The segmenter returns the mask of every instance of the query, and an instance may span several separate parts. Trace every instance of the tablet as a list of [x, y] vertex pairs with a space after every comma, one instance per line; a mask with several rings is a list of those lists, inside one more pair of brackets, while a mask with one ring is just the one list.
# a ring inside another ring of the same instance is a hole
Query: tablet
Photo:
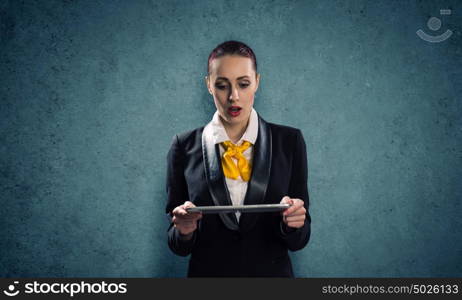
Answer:
[[203, 214], [212, 213], [224, 213], [237, 212], [246, 213], [269, 212], [273, 212], [282, 211], [290, 207], [290, 204], [262, 204], [258, 205], [242, 205], [220, 206], [201, 206], [189, 208], [185, 208], [187, 212], [202, 212]]

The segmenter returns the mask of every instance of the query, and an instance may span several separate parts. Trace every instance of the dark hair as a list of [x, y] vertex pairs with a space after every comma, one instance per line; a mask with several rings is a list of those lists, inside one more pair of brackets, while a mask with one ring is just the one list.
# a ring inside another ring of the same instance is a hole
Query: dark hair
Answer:
[[207, 70], [207, 74], [210, 74], [210, 65], [212, 61], [216, 58], [226, 55], [238, 55], [249, 58], [252, 60], [255, 73], [257, 73], [257, 64], [256, 57], [253, 51], [250, 47], [243, 43], [238, 41], [233, 40], [229, 40], [220, 44], [213, 49], [209, 56], [208, 61]]

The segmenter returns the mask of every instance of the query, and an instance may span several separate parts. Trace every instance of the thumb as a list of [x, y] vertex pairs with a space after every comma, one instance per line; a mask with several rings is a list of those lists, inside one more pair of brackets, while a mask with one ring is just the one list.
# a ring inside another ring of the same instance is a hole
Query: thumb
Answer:
[[281, 201], [280, 203], [283, 204], [293, 204], [293, 200], [289, 197], [288, 196], [284, 196]]
[[183, 208], [186, 208], [184, 209], [191, 207], [195, 207], [195, 205], [190, 201], [185, 201], [184, 205], [183, 203]]

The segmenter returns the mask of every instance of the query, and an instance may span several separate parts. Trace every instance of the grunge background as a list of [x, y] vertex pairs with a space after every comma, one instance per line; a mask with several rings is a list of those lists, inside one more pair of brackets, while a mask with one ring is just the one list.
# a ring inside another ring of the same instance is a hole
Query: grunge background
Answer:
[[[268, 121], [301, 128], [307, 144], [312, 231], [311, 240], [305, 249], [291, 254], [296, 277], [435, 277], [462, 276], [462, 98], [462, 1], [220, 1], [122, 1], [0, 1], [0, 277], [185, 277], [187, 258], [175, 256], [168, 248], [166, 238], [167, 220], [164, 214], [166, 155], [174, 134], [205, 125], [210, 120], [215, 109], [204, 83], [208, 53], [219, 43], [232, 39], [246, 42], [256, 52], [261, 82], [255, 101], [255, 109]], [[452, 29], [453, 35], [441, 43], [426, 42], [415, 35], [418, 28], [435, 36]], [[441, 29], [432, 32], [426, 24], [432, 16], [441, 20]], [[451, 9], [452, 15], [440, 15], [440, 9]]]

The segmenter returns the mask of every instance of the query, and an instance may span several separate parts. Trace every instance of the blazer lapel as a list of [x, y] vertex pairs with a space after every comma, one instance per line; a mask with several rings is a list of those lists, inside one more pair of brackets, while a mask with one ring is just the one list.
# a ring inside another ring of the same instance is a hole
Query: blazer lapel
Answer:
[[[263, 203], [265, 198], [269, 180], [271, 168], [272, 154], [272, 138], [270, 126], [265, 120], [258, 115], [259, 125], [258, 135], [254, 147], [253, 152], [252, 173], [244, 200], [244, 205], [259, 204]], [[241, 232], [250, 230], [254, 225], [261, 213], [242, 213], [239, 222], [239, 228]]]
[[[212, 138], [211, 126], [207, 125], [203, 130], [202, 139], [202, 146], [204, 166], [207, 184], [214, 203], [216, 205], [232, 205], [232, 204], [222, 171], [220, 153], [219, 148], [219, 144], [215, 144]], [[220, 213], [219, 215], [226, 227], [231, 230], [239, 230], [238, 222], [235, 213]]]

